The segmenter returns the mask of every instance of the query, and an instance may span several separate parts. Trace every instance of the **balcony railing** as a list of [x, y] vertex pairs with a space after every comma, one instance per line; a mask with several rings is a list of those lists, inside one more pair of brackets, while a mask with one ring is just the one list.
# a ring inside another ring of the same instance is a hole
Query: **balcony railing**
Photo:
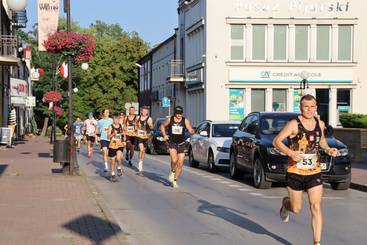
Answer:
[[183, 82], [185, 81], [184, 74], [184, 61], [182, 60], [171, 60], [169, 63], [169, 76], [167, 79], [168, 81], [173, 83], [178, 82]]
[[16, 36], [8, 35], [0, 35], [0, 61], [7, 60], [20, 60], [17, 58], [18, 50], [18, 41]]

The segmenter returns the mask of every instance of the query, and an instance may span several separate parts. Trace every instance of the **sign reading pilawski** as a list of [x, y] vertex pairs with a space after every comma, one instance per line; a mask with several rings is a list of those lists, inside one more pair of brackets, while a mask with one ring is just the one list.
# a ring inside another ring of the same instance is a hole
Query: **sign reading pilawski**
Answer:
[[246, 90], [242, 89], [230, 89], [229, 94], [229, 119], [235, 121], [240, 121], [243, 119], [244, 115], [244, 105], [245, 107], [244, 99], [245, 101], [244, 92]]
[[53, 32], [57, 31], [58, 26], [59, 14], [59, 0], [38, 0], [38, 39], [39, 51], [46, 51], [46, 50], [43, 44], [46, 39], [49, 37], [47, 36], [53, 33]]

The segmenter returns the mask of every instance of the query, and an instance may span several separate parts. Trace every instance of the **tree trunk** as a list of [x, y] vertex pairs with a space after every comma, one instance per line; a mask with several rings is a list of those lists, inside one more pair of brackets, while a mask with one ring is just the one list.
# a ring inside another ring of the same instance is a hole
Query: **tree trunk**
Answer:
[[48, 126], [49, 118], [47, 117], [45, 117], [44, 120], [43, 128], [41, 134], [41, 135], [43, 138], [46, 134]]

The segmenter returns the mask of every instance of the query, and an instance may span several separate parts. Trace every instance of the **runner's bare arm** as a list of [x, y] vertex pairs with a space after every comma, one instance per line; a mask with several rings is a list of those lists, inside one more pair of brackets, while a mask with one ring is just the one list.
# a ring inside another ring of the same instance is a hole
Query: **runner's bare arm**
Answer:
[[166, 133], [166, 128], [170, 123], [170, 118], [167, 118], [164, 122], [160, 127], [160, 131], [161, 131], [163, 137], [167, 140], [168, 140], [168, 137]]
[[110, 139], [111, 140], [114, 134], [113, 132], [112, 134], [112, 128], [110, 125], [108, 128], [108, 136], [107, 134], [108, 139]]
[[153, 126], [153, 121], [151, 117], [150, 116], [147, 122], [150, 129], [153, 129], [154, 125]]
[[298, 130], [298, 125], [296, 120], [290, 120], [286, 125], [273, 140], [273, 146], [277, 149], [293, 159], [295, 161], [299, 161], [303, 159], [303, 158], [300, 154], [300, 152], [294, 151], [293, 151], [287, 146], [282, 142], [287, 138], [287, 137], [296, 135]]
[[335, 148], [330, 148], [327, 142], [324, 134], [325, 128], [325, 124], [324, 122], [320, 120], [319, 122], [320, 124], [321, 132], [321, 136], [320, 141], [319, 143], [321, 148], [329, 155], [333, 157], [336, 157], [339, 153], [339, 151]]
[[194, 134], [194, 131], [191, 125], [191, 122], [189, 120], [185, 118], [185, 125], [191, 135]]

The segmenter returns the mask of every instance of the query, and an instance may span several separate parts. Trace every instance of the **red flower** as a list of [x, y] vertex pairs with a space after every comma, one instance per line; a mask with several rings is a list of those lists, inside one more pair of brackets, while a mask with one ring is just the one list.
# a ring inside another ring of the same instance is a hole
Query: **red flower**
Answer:
[[55, 113], [57, 117], [58, 117], [62, 116], [62, 112], [63, 112], [62, 108], [58, 106], [53, 106], [53, 110]]
[[43, 101], [47, 103], [53, 102], [57, 102], [61, 100], [62, 96], [60, 92], [56, 91], [49, 91], [45, 93], [43, 97]]

